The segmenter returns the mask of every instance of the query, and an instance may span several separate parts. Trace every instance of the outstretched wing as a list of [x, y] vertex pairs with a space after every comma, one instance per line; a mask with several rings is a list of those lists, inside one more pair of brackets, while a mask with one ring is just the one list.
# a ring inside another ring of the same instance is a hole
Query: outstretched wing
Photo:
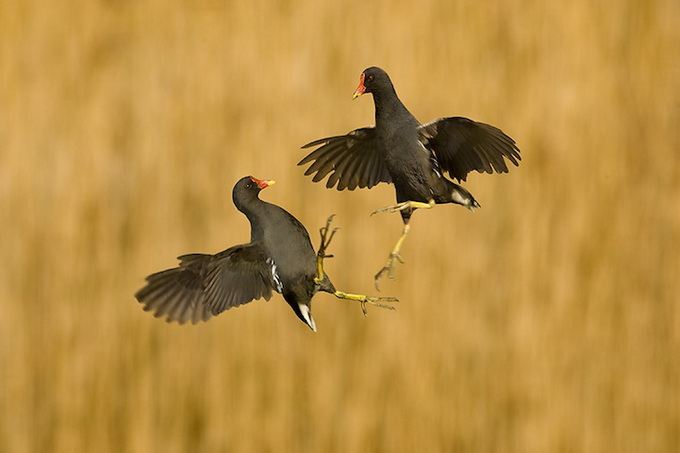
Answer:
[[306, 144], [302, 148], [321, 146], [301, 160], [297, 165], [303, 165], [313, 161], [312, 165], [306, 170], [305, 175], [316, 173], [312, 178], [313, 182], [319, 182], [330, 173], [326, 187], [331, 188], [337, 183], [337, 190], [364, 188], [370, 188], [381, 182], [391, 183], [392, 180], [379, 151], [374, 127], [366, 127], [351, 131], [347, 135], [324, 138]]
[[165, 317], [168, 322], [176, 321], [182, 324], [190, 320], [194, 324], [200, 321], [206, 321], [211, 317], [229, 309], [263, 297], [267, 300], [271, 299], [273, 286], [271, 272], [266, 262], [266, 256], [260, 245], [256, 244], [234, 246], [216, 255], [194, 254], [180, 256], [180, 266], [147, 276], [147, 285], [135, 294], [136, 299], [144, 305], [144, 310], [154, 312], [155, 317]]
[[441, 168], [450, 174], [452, 178], [464, 181], [469, 173], [474, 170], [481, 172], [494, 173], [508, 173], [508, 168], [504, 159], [507, 159], [517, 167], [521, 159], [518, 148], [513, 139], [494, 126], [461, 117], [448, 117], [435, 120], [419, 127], [419, 131], [423, 144], [434, 153]]

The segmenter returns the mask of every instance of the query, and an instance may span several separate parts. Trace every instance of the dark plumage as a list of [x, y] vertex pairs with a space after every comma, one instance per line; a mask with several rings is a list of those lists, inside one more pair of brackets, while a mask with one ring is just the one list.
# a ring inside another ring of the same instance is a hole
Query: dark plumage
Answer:
[[495, 127], [460, 117], [440, 118], [422, 126], [399, 99], [387, 72], [373, 66], [363, 72], [354, 97], [367, 93], [373, 93], [375, 108], [375, 127], [358, 128], [346, 135], [323, 138], [307, 144], [302, 148], [319, 147], [300, 161], [298, 165], [311, 164], [304, 174], [314, 175], [312, 180], [317, 183], [328, 176], [326, 187], [331, 188], [336, 186], [338, 190], [362, 188], [370, 188], [381, 182], [395, 184], [397, 205], [381, 209], [375, 212], [400, 212], [405, 226], [404, 232], [386, 265], [376, 276], [376, 282], [386, 271], [392, 276], [394, 259], [398, 257], [400, 244], [408, 231], [408, 224], [414, 208], [430, 208], [436, 204], [455, 203], [473, 209], [480, 206], [469, 191], [444, 177], [445, 173], [459, 182], [465, 180], [470, 171], [508, 173], [506, 159], [516, 166], [521, 158], [514, 140]]
[[[342, 298], [356, 300], [362, 303], [376, 304], [379, 299], [337, 292], [327, 275], [323, 271], [322, 261], [331, 238], [322, 233], [322, 243], [318, 255], [314, 251], [307, 230], [296, 218], [280, 207], [259, 199], [259, 192], [275, 182], [245, 176], [234, 186], [232, 194], [234, 205], [249, 219], [251, 226], [251, 243], [232, 247], [215, 255], [203, 254], [191, 254], [180, 256], [179, 267], [156, 273], [147, 277], [147, 285], [135, 294], [137, 300], [144, 305], [144, 310], [154, 312], [155, 317], [165, 317], [168, 322], [176, 321], [180, 323], [206, 321], [212, 316], [257, 299], [270, 300], [273, 291], [281, 293], [300, 320], [316, 332], [316, 326], [311, 314], [311, 299], [317, 291], [328, 292]], [[393, 298], [383, 298], [387, 303]]]

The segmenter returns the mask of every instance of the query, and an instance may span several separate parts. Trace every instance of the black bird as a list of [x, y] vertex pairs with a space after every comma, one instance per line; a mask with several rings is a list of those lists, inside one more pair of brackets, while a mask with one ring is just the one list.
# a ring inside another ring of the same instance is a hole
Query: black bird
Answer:
[[180, 323], [206, 321], [212, 316], [259, 298], [271, 299], [273, 290], [281, 294], [299, 318], [315, 332], [316, 328], [311, 312], [311, 300], [317, 291], [329, 292], [339, 298], [358, 301], [366, 315], [365, 303], [369, 303], [384, 308], [393, 308], [379, 303], [397, 301], [391, 297], [377, 298], [337, 291], [323, 269], [323, 259], [329, 256], [325, 252], [337, 228], [328, 234], [333, 215], [321, 230], [321, 243], [318, 253], [314, 252], [307, 230], [296, 218], [280, 207], [258, 199], [261, 190], [274, 184], [273, 180], [260, 180], [250, 176], [239, 180], [233, 188], [232, 196], [234, 204], [249, 219], [251, 226], [251, 241], [247, 244], [235, 246], [217, 254], [191, 254], [180, 256], [179, 267], [148, 275], [146, 286], [136, 293], [137, 300], [144, 305], [144, 310], [154, 312], [156, 317], [165, 317], [168, 322], [176, 321]]
[[416, 208], [432, 208], [436, 204], [457, 203], [471, 210], [480, 206], [469, 191], [445, 178], [444, 172], [452, 178], [463, 182], [471, 171], [507, 173], [506, 158], [516, 166], [521, 158], [515, 141], [496, 127], [461, 117], [440, 118], [422, 126], [401, 102], [387, 73], [378, 67], [371, 67], [363, 71], [353, 98], [369, 93], [373, 94], [375, 109], [375, 126], [357, 129], [345, 135], [323, 138], [306, 144], [302, 148], [319, 147], [300, 161], [298, 166], [313, 162], [306, 171], [305, 175], [315, 174], [312, 180], [317, 183], [329, 175], [326, 185], [328, 189], [336, 185], [338, 190], [362, 188], [370, 188], [382, 182], [395, 184], [397, 204], [372, 212], [400, 212], [404, 225], [403, 230], [384, 267], [374, 276], [377, 289], [379, 279], [387, 273], [390, 278], [394, 277], [395, 260], [402, 261], [399, 252], [408, 231], [410, 218]]

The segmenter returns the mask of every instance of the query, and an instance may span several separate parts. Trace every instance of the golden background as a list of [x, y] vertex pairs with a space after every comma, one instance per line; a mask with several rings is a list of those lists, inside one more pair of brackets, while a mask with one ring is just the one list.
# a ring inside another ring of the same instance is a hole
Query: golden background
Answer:
[[[0, 4], [0, 242], [3, 266], [0, 275], [0, 451], [7, 452], [225, 452], [436, 452], [671, 452], [680, 450], [680, 3], [676, 1], [386, 1], [348, 3], [336, 1], [8, 1]], [[471, 175], [465, 185], [484, 207], [473, 214], [452, 204], [415, 213], [396, 280], [383, 283], [383, 294], [401, 298], [396, 313], [372, 308], [364, 320], [358, 305], [321, 294], [313, 302], [318, 334], [303, 326], [280, 296], [238, 308], [198, 326], [169, 325], [143, 312], [133, 296], [147, 274], [176, 265], [175, 256], [190, 252], [216, 252], [249, 239], [249, 223], [231, 204], [232, 185], [245, 174], [279, 181], [261, 195], [299, 217], [318, 245], [317, 230], [332, 212], [340, 229], [326, 267], [339, 290], [374, 293], [372, 279], [402, 229], [398, 214], [369, 217], [370, 211], [394, 202], [392, 186], [338, 193], [312, 183], [295, 164], [305, 153], [300, 144], [374, 123], [372, 98], [350, 99], [363, 69], [373, 64], [388, 70], [403, 101], [422, 122], [442, 116], [463, 116], [496, 125], [517, 140], [524, 161], [508, 175]]]

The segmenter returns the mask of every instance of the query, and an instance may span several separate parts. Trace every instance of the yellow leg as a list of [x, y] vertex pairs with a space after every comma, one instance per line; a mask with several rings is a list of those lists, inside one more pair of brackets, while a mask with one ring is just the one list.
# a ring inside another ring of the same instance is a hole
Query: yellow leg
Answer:
[[409, 208], [414, 209], [432, 209], [435, 205], [435, 200], [429, 200], [428, 203], [419, 202], [415, 201], [407, 201], [393, 205], [381, 208], [371, 213], [371, 215], [382, 213], [387, 213], [398, 212]]
[[405, 223], [402, 233], [394, 247], [391, 253], [391, 255], [395, 255], [400, 258], [398, 259], [402, 262], [403, 262], [399, 256], [399, 253], [402, 245], [410, 229], [410, 225]]
[[324, 277], [323, 260], [326, 257], [323, 255], [317, 255], [317, 275], [314, 279], [315, 283], [319, 284], [323, 281]]
[[[325, 276], [323, 262], [324, 258], [329, 258], [334, 255], [327, 255], [326, 251], [330, 243], [338, 228], [334, 228], [329, 235], [330, 226], [335, 215], [331, 215], [327, 220], [326, 225], [320, 229], [321, 242], [317, 254], [317, 275], [314, 280], [318, 285], [322, 283]], [[340, 291], [335, 291], [333, 294], [338, 298], [347, 300], [351, 300], [360, 302], [362, 311], [367, 316], [366, 304], [370, 304], [382, 308], [393, 310], [396, 308], [386, 305], [382, 303], [398, 302], [398, 299], [394, 297], [371, 297], [366, 295], [347, 293]]]
[[403, 260], [400, 255], [400, 250], [403, 243], [407, 236], [410, 229], [410, 225], [405, 223], [402, 233], [390, 254], [386, 263], [374, 277], [375, 288], [379, 291], [379, 281], [386, 273], [389, 279], [393, 279], [396, 265], [396, 260], [403, 264]]
[[333, 294], [338, 298], [348, 300], [356, 301], [360, 302], [362, 311], [365, 316], [367, 316], [366, 303], [370, 304], [374, 306], [391, 310], [395, 310], [396, 309], [392, 306], [385, 305], [380, 302], [398, 302], [398, 299], [394, 297], [372, 297], [364, 295], [347, 293], [341, 291], [337, 291]]

